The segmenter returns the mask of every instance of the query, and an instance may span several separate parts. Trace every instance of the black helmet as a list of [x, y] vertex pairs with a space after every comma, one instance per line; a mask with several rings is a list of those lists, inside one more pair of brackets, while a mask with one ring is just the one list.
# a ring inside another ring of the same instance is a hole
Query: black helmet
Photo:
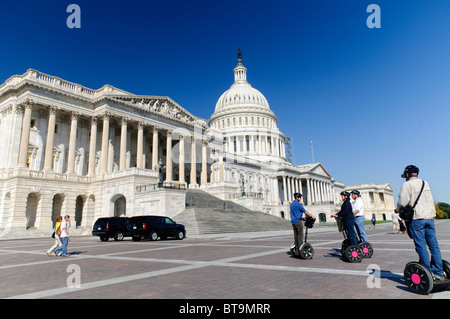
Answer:
[[350, 197], [350, 193], [347, 191], [343, 191], [339, 194], [342, 196], [345, 196]]
[[302, 195], [301, 193], [295, 193], [293, 194], [294, 198], [300, 197], [301, 199]]
[[406, 166], [402, 175], [401, 174], [401, 178], [409, 178], [405, 175], [408, 174], [410, 177], [413, 174], [418, 174], [419, 172], [419, 168], [413, 165], [410, 165]]
[[351, 194], [356, 194], [359, 198], [361, 194], [360, 193], [358, 190], [353, 190], [352, 189]]

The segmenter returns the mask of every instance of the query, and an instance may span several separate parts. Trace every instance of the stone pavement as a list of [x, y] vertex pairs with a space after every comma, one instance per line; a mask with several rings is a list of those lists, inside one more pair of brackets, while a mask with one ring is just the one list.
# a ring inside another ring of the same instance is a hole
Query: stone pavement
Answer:
[[[88, 236], [73, 237], [69, 245], [70, 257], [48, 257], [45, 252], [54, 242], [51, 238], [8, 240], [0, 241], [0, 298], [99, 299], [111, 298], [130, 299], [152, 298], [159, 299], [251, 299], [255, 300], [282, 299], [348, 298], [353, 299], [389, 299], [393, 298], [414, 299], [450, 298], [450, 290], [424, 296], [411, 293], [403, 281], [403, 268], [408, 261], [417, 260], [413, 244], [406, 234], [391, 234], [391, 223], [377, 225], [376, 229], [367, 229], [368, 237], [374, 248], [374, 256], [356, 264], [345, 262], [339, 252], [343, 237], [335, 226], [315, 227], [309, 230], [308, 238], [315, 251], [313, 260], [300, 260], [290, 256], [289, 249], [293, 237], [291, 231], [272, 231], [253, 233], [190, 235], [182, 241], [168, 240], [134, 242], [129, 238], [119, 242], [114, 241], [102, 242], [96, 237]], [[436, 221], [440, 246], [444, 260], [450, 260], [450, 221]], [[380, 271], [373, 274], [373, 268]]]

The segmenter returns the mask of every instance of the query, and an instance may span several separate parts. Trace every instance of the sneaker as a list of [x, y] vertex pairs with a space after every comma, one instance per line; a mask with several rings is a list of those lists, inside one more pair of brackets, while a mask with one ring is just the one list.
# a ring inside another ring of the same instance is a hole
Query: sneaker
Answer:
[[447, 279], [444, 272], [444, 274], [440, 274], [434, 273], [433, 274], [435, 281], [445, 281]]

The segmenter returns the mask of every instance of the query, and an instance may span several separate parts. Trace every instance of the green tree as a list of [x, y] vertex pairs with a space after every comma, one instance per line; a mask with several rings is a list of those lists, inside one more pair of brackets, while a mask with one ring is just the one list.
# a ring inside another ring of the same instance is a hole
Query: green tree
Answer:
[[436, 218], [441, 219], [448, 219], [450, 215], [450, 205], [446, 203], [441, 202], [437, 202], [439, 203], [435, 204], [436, 212]]

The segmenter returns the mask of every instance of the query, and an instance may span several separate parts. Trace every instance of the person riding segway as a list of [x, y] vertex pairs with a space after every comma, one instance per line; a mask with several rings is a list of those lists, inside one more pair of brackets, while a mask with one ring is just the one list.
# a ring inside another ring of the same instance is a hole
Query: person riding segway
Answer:
[[[344, 236], [344, 240], [342, 248], [341, 252], [345, 259], [350, 262], [361, 262], [362, 258], [362, 249], [358, 246], [358, 242], [355, 231], [355, 221], [354, 216], [351, 205], [349, 200], [350, 196], [350, 192], [344, 191], [340, 193], [343, 203], [340, 211], [336, 214], [331, 215], [331, 217], [336, 217], [338, 224], [338, 229], [342, 232]], [[345, 244], [344, 243], [349, 243], [349, 245]]]
[[363, 258], [371, 258], [373, 254], [373, 247], [368, 241], [367, 236], [365, 230], [365, 222], [364, 207], [362, 199], [360, 198], [361, 194], [358, 190], [352, 190], [351, 193], [352, 203], [352, 208], [355, 219], [355, 225], [356, 233], [358, 244], [361, 248], [363, 252]]
[[302, 259], [312, 259], [314, 255], [314, 250], [312, 246], [307, 242], [308, 230], [308, 229], [313, 227], [315, 222], [315, 219], [314, 219], [309, 216], [307, 216], [304, 224], [306, 228], [305, 233], [305, 239], [304, 243], [302, 243], [299, 249], [299, 253], [295, 255], [295, 243], [293, 243], [290, 247], [290, 249], [292, 256], [298, 257]]
[[405, 221], [409, 237], [413, 239], [416, 250], [419, 256], [419, 262], [410, 262], [405, 266], [404, 273], [404, 279], [406, 284], [413, 292], [421, 294], [428, 294], [434, 290], [443, 289], [448, 289], [450, 286], [450, 264], [446, 261], [442, 259], [436, 235], [436, 231], [434, 221], [436, 215], [433, 197], [428, 183], [418, 178], [419, 168], [413, 165], [408, 165], [405, 169], [401, 177], [406, 179], [400, 190], [396, 209], [399, 213], [401, 218]]
[[303, 220], [305, 219], [305, 215], [309, 216], [313, 220], [315, 220], [315, 217], [304, 209], [303, 205], [300, 202], [303, 194], [298, 193], [294, 193], [294, 200], [290, 206], [290, 215], [294, 233], [294, 239], [293, 256], [300, 256], [300, 247], [303, 242]]

